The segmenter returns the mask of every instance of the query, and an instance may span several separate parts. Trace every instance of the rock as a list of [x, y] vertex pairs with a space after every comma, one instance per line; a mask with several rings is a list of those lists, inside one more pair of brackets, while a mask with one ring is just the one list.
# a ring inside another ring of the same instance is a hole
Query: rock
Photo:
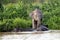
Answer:
[[38, 31], [48, 31], [48, 27], [47, 29], [48, 26], [44, 25], [41, 25], [37, 30]]
[[20, 32], [21, 31], [20, 28], [15, 28], [14, 27], [13, 32]]
[[33, 31], [35, 29], [30, 28], [27, 28], [23, 29], [19, 29], [22, 31]]

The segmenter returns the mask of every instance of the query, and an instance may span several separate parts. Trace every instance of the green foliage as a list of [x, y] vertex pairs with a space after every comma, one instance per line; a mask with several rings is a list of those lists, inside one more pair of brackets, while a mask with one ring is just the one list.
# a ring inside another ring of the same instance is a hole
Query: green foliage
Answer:
[[7, 31], [13, 29], [12, 26], [13, 26], [12, 23], [13, 22], [11, 18], [11, 20], [9, 19], [5, 19], [2, 21], [0, 21], [0, 31]]
[[31, 20], [28, 20], [28, 21], [24, 19], [16, 18], [15, 18], [13, 22], [13, 23], [15, 27], [24, 28], [30, 28], [31, 26]]
[[31, 20], [28, 20], [17, 18], [13, 19], [3, 19], [3, 21], [0, 21], [0, 31], [9, 31], [13, 30], [13, 29], [18, 27], [19, 28], [31, 28], [32, 22], [31, 24]]
[[4, 18], [9, 19], [18, 17], [26, 19], [27, 16], [28, 18], [27, 10], [27, 6], [26, 6], [21, 2], [20, 4], [20, 2], [17, 4], [11, 4], [11, 3], [5, 6], [4, 17]]
[[59, 24], [60, 20], [60, 4], [59, 0], [52, 0], [54, 1], [50, 0], [48, 3], [44, 3], [42, 6], [42, 10], [44, 14], [43, 22], [44, 24], [48, 24], [49, 28], [52, 29], [60, 29], [60, 22]]
[[[41, 9], [42, 12], [43, 12], [43, 21], [42, 22], [43, 22], [43, 24], [45, 24], [48, 25], [49, 29], [60, 29], [60, 0], [50, 0], [48, 2], [45, 3], [45, 2], [42, 4], [41, 3], [32, 3], [32, 2], [28, 2], [27, 4], [25, 0], [25, 3], [23, 3], [24, 2], [24, 0], [23, 1], [20, 0], [19, 2], [16, 3], [8, 3], [8, 4], [2, 6], [2, 7], [0, 7], [2, 10], [0, 11], [0, 31], [7, 31], [7, 30], [11, 30], [17, 27], [19, 28], [30, 28], [31, 26], [33, 24], [31, 23], [32, 21], [31, 21], [31, 18], [29, 17], [29, 13], [31, 13], [38, 6], [40, 10]], [[26, 4], [25, 3], [26, 3]]]

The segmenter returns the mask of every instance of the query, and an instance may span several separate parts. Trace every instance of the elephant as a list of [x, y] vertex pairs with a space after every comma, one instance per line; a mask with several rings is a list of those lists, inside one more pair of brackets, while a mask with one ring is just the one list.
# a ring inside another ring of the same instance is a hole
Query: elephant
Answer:
[[41, 25], [42, 17], [43, 16], [41, 10], [40, 10], [37, 8], [28, 15], [32, 18], [32, 28], [35, 29], [39, 29], [37, 28]]

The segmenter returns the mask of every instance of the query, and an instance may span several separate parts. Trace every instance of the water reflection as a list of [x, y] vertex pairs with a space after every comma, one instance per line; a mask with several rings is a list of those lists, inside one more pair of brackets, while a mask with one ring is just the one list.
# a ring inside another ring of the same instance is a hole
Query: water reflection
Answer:
[[52, 30], [54, 31], [50, 31], [40, 32], [7, 32], [5, 33], [1, 32], [0, 35], [0, 40], [60, 40], [60, 31], [58, 30]]

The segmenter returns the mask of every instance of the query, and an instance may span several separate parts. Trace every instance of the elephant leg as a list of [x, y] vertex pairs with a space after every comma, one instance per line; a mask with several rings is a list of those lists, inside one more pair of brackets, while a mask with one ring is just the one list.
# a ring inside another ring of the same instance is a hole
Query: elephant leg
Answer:
[[39, 19], [37, 22], [37, 29], [37, 30], [41, 30], [41, 27], [40, 29], [39, 28], [40, 27], [41, 23]]
[[34, 19], [32, 19], [32, 28], [35, 29]]
[[38, 21], [34, 20], [35, 29], [37, 29], [37, 22]]

